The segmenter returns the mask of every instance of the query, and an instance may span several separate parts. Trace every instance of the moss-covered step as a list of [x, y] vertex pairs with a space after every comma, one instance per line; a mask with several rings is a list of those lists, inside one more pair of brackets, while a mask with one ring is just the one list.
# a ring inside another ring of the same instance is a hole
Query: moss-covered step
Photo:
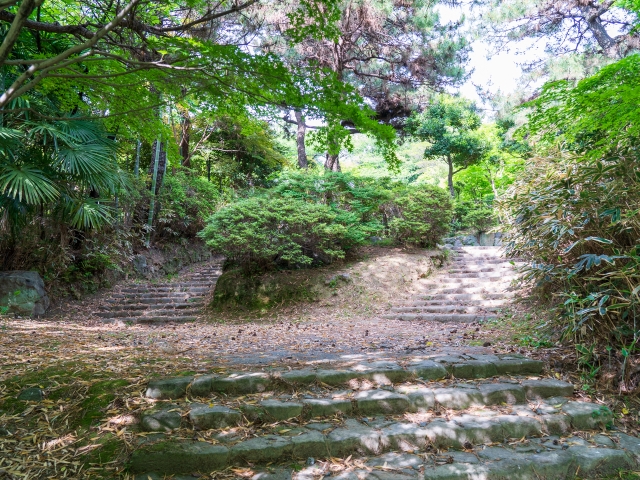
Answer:
[[476, 355], [434, 355], [429, 358], [415, 359], [403, 366], [395, 362], [388, 361], [365, 363], [344, 369], [294, 370], [286, 372], [240, 372], [223, 375], [212, 374], [195, 377], [178, 377], [150, 380], [146, 392], [146, 397], [154, 399], [175, 399], [184, 396], [189, 389], [191, 395], [197, 397], [206, 396], [212, 393], [239, 394], [257, 393], [286, 387], [310, 385], [316, 383], [332, 386], [345, 386], [352, 380], [365, 379], [379, 385], [386, 385], [400, 383], [411, 379], [436, 380], [451, 376], [464, 379], [487, 378], [499, 375], [515, 375], [538, 374], [543, 370], [543, 363], [517, 354], [497, 355], [478, 354]]
[[[226, 445], [184, 440], [166, 440], [141, 446], [131, 457], [130, 468], [133, 472], [157, 471], [166, 474], [209, 472], [230, 466], [255, 465], [306, 459], [310, 457], [345, 457], [351, 455], [378, 455], [390, 451], [424, 451], [428, 446], [440, 451], [449, 449], [462, 450], [488, 444], [517, 442], [523, 439], [540, 438], [550, 435], [565, 435], [573, 431], [602, 430], [611, 426], [613, 418], [611, 412], [594, 403], [568, 402], [563, 405], [548, 406], [551, 410], [539, 413], [524, 406], [513, 407], [511, 415], [487, 410], [417, 423], [406, 422], [382, 417], [363, 422], [348, 418], [341, 427], [331, 427], [321, 432], [307, 427], [290, 429], [289, 434], [272, 435], [268, 434]], [[630, 466], [635, 461], [630, 452], [615, 450], [622, 451]], [[582, 450], [576, 452], [576, 456], [587, 459]], [[544, 448], [553, 453], [555, 444]], [[572, 446], [567, 445], [565, 452]]]

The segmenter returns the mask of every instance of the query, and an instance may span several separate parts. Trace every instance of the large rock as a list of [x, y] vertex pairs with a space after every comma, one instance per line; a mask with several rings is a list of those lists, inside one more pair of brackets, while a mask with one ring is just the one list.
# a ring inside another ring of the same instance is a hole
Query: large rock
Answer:
[[0, 306], [8, 307], [10, 312], [20, 315], [38, 316], [44, 314], [48, 308], [50, 303], [49, 299], [45, 291], [44, 283], [38, 272], [32, 271], [11, 271], [9, 272], [0, 272]]

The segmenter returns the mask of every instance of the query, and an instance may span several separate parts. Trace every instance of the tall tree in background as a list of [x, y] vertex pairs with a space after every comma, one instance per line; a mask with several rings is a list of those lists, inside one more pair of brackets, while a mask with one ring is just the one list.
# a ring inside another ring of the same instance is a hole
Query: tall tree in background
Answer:
[[448, 169], [447, 183], [451, 196], [455, 197], [453, 178], [455, 174], [479, 162], [491, 147], [479, 131], [481, 124], [481, 119], [472, 103], [462, 98], [442, 95], [438, 97], [437, 101], [421, 112], [415, 114], [407, 120], [407, 130], [413, 137], [432, 144], [426, 148], [424, 154], [426, 158], [436, 158], [441, 159], [447, 163]]
[[[340, 4], [340, 16], [335, 35], [321, 39], [310, 37], [293, 46], [287, 45], [285, 36], [278, 39], [273, 32], [264, 40], [265, 48], [285, 56], [288, 64], [317, 66], [332, 72], [341, 80], [353, 86], [373, 107], [377, 120], [398, 128], [418, 102], [417, 97], [421, 87], [439, 88], [456, 84], [464, 77], [464, 65], [468, 48], [466, 40], [458, 36], [457, 28], [459, 24], [441, 25], [433, 3], [420, 0], [411, 2], [392, 0], [343, 0]], [[326, 125], [323, 133], [327, 146], [325, 166], [328, 170], [340, 171], [339, 153], [342, 145], [349, 135], [360, 130], [349, 118], [333, 115], [324, 118]], [[295, 114], [298, 131], [297, 137], [300, 167], [306, 160], [304, 143], [306, 126], [304, 113], [298, 109]], [[273, 21], [274, 25], [286, 25], [285, 17], [280, 17], [280, 23]]]

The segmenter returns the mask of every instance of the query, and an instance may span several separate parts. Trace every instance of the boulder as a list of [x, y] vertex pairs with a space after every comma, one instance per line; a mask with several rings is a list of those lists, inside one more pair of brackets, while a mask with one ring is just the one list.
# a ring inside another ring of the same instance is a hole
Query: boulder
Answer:
[[463, 245], [468, 246], [479, 246], [479, 244], [477, 238], [473, 235], [467, 235], [461, 238]]
[[45, 291], [44, 283], [38, 272], [32, 271], [12, 271], [8, 272], [0, 272], [0, 306], [8, 307], [9, 311], [18, 315], [23, 315], [36, 316], [43, 315], [48, 308], [50, 303], [49, 299]]
[[480, 233], [478, 239], [480, 246], [494, 246], [495, 240], [495, 233]]

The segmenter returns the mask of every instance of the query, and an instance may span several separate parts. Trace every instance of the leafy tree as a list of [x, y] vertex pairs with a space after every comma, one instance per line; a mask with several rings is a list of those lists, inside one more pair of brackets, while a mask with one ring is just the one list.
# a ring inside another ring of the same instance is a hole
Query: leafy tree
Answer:
[[634, 22], [633, 16], [619, 6], [632, 7], [633, 2], [617, 2], [613, 0], [568, 0], [539, 2], [535, 1], [501, 1], [489, 0], [481, 4], [482, 12], [480, 25], [496, 50], [504, 49], [507, 44], [524, 39], [532, 39], [544, 41], [551, 58], [581, 52], [599, 53], [609, 58], [618, 59], [628, 54], [640, 46], [640, 38], [633, 28]]
[[[386, 0], [343, 0], [339, 2], [340, 14], [335, 35], [324, 38], [309, 37], [292, 47], [284, 37], [272, 34], [265, 40], [266, 48], [284, 55], [290, 65], [320, 66], [334, 73], [337, 78], [355, 87], [374, 109], [376, 120], [400, 128], [404, 117], [409, 115], [418, 102], [422, 87], [440, 88], [446, 85], [456, 85], [463, 77], [468, 45], [465, 39], [458, 36], [456, 30], [459, 25], [441, 25], [432, 3], [420, 0], [413, 2], [398, 2]], [[327, 147], [325, 166], [328, 170], [340, 171], [339, 154], [342, 145], [350, 146], [350, 135], [363, 130], [353, 119], [336, 112], [323, 117], [327, 125], [321, 129], [320, 136]], [[304, 140], [307, 127], [305, 120], [312, 112], [296, 110], [295, 120], [285, 119], [298, 127], [297, 135], [300, 166], [304, 166], [306, 159]]]
[[448, 169], [447, 183], [451, 196], [455, 197], [453, 176], [471, 165], [478, 163], [489, 150], [490, 146], [478, 131], [481, 125], [481, 119], [472, 103], [462, 98], [440, 95], [436, 101], [421, 112], [413, 115], [407, 120], [406, 129], [414, 138], [430, 142], [424, 153], [425, 158], [437, 158], [446, 162]]

